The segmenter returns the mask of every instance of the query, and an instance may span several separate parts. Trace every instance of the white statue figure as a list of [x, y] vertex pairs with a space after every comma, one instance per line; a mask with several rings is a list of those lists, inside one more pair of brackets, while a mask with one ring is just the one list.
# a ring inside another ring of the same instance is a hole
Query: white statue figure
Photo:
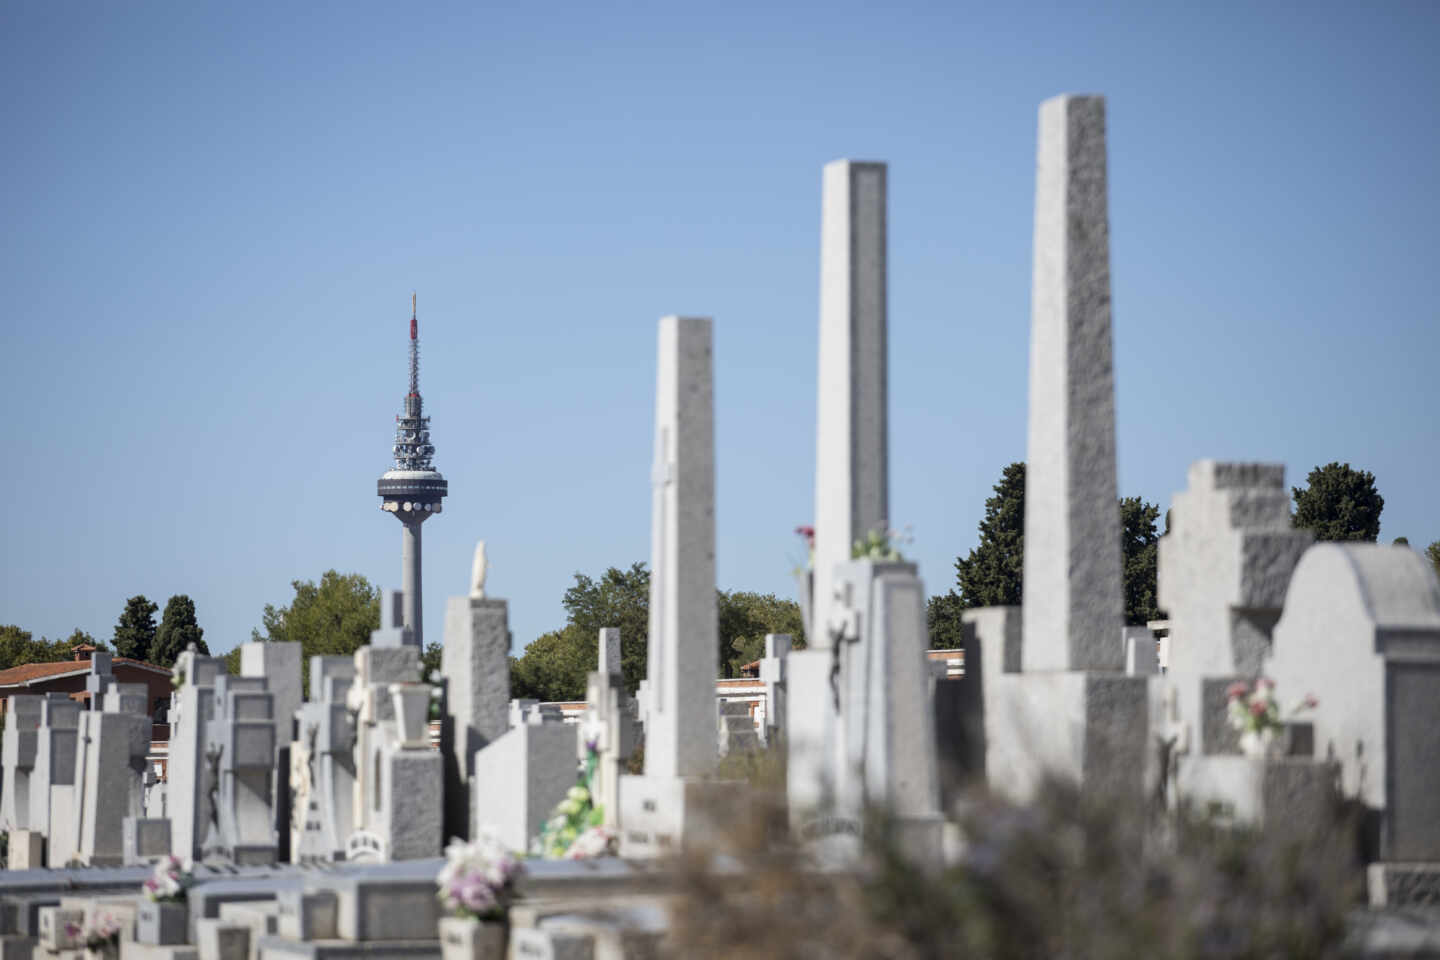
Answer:
[[486, 554], [486, 544], [483, 539], [477, 542], [472, 564], [470, 597], [474, 599], [484, 599], [485, 595], [484, 588], [488, 566]]

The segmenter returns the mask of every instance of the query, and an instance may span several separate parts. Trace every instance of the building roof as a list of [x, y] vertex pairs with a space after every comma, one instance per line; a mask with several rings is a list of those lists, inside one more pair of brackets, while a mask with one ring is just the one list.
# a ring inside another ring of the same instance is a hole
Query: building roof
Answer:
[[[91, 673], [91, 662], [87, 660], [67, 660], [61, 661], [23, 664], [0, 671], [0, 689], [29, 686], [38, 682], [76, 675], [83, 675]], [[114, 657], [112, 661], [112, 669], [123, 665], [150, 671], [160, 675], [172, 675], [171, 669], [129, 658]]]

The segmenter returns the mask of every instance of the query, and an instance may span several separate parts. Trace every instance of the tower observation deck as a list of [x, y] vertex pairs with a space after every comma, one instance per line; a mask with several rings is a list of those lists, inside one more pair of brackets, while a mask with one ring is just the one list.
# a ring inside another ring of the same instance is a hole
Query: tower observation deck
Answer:
[[409, 390], [404, 400], [403, 413], [396, 416], [396, 433], [393, 448], [394, 468], [383, 473], [377, 483], [381, 509], [394, 515], [403, 524], [402, 543], [402, 588], [404, 595], [404, 625], [411, 633], [406, 642], [423, 647], [421, 535], [421, 524], [431, 516], [441, 512], [443, 499], [448, 493], [448, 483], [433, 466], [434, 447], [430, 440], [429, 417], [423, 415], [423, 402], [419, 391], [418, 372], [419, 361], [417, 316], [413, 294], [409, 349]]

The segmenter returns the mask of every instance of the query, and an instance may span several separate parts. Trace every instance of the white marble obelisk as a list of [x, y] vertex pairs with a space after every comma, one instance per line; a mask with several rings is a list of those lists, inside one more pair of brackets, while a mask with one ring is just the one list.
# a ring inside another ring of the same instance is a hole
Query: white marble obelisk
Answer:
[[1024, 568], [1023, 668], [1027, 673], [1042, 670], [1124, 670], [1121, 630], [1123, 606], [1116, 479], [1115, 409], [1112, 349], [1104, 97], [1064, 95], [1045, 101], [1039, 111], [1034, 238]]
[[821, 270], [817, 419], [813, 624], [806, 624], [808, 648], [822, 651], [831, 645], [827, 623], [835, 581], [835, 568], [850, 561], [853, 542], [888, 523], [886, 166], [882, 163], [837, 160], [826, 165], [823, 172]]
[[713, 685], [718, 672], [717, 619], [715, 588], [715, 475], [713, 419], [712, 329], [710, 318], [668, 316], [660, 320], [653, 483], [652, 550], [648, 643], [651, 702], [645, 756], [646, 777], [700, 777], [712, 772], [718, 754]]

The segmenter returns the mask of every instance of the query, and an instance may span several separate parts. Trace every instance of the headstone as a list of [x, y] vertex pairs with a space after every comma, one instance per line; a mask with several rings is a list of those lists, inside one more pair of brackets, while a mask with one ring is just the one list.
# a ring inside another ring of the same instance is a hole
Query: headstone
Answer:
[[[1430, 890], [1440, 889], [1440, 700], [1440, 584], [1427, 561], [1413, 551], [1386, 545], [1325, 543], [1312, 546], [1301, 559], [1290, 582], [1281, 617], [1274, 629], [1274, 655], [1268, 667], [1283, 703], [1311, 693], [1319, 700], [1311, 718], [1316, 753], [1338, 760], [1342, 793], [1360, 804], [1372, 829], [1366, 854], [1373, 862], [1370, 881], [1373, 901], [1396, 905], [1403, 885], [1415, 886], [1414, 865], [1424, 864], [1430, 875]], [[1408, 873], [1393, 865], [1411, 863]]]
[[216, 678], [226, 672], [224, 659], [199, 655], [193, 647], [181, 653], [174, 667], [180, 685], [171, 699], [167, 803], [172, 827], [171, 848], [175, 855], [187, 860], [199, 859], [206, 832], [212, 818], [211, 804], [214, 789], [206, 754], [209, 742], [208, 729], [214, 710], [214, 689]]
[[39, 725], [36, 730], [35, 761], [31, 772], [29, 809], [30, 829], [47, 837], [51, 829], [51, 800], [53, 787], [73, 785], [77, 731], [81, 706], [63, 693], [51, 693], [42, 698]]
[[755, 722], [752, 718], [749, 704], [742, 700], [717, 701], [718, 737], [718, 752], [720, 756], [727, 756], [733, 753], [743, 753], [757, 751], [762, 745]]
[[240, 673], [242, 677], [265, 679], [265, 688], [272, 698], [276, 745], [290, 744], [295, 738], [295, 714], [304, 701], [302, 686], [302, 646], [295, 642], [247, 642], [240, 645]]
[[111, 653], [96, 650], [91, 653], [90, 671], [86, 678], [86, 690], [89, 694], [90, 709], [99, 710], [103, 701], [104, 694], [115, 681], [112, 668], [113, 657]]
[[337, 875], [333, 881], [338, 900], [337, 934], [339, 939], [351, 941], [436, 940], [440, 913], [434, 877], [368, 876], [362, 872]]
[[[1279, 618], [1293, 570], [1314, 536], [1293, 526], [1282, 464], [1230, 463], [1202, 460], [1189, 466], [1187, 490], [1173, 497], [1169, 532], [1158, 541], [1157, 600], [1169, 613], [1171, 649], [1167, 678], [1175, 689], [1177, 752], [1197, 756], [1239, 753], [1236, 736], [1225, 719], [1225, 689], [1237, 679], [1254, 680], [1270, 651], [1272, 629]], [[1189, 789], [1187, 763], [1182, 760], [1179, 772], [1181, 790]]]
[[397, 717], [395, 687], [414, 684], [419, 677], [419, 649], [410, 643], [386, 647], [372, 645], [359, 648], [354, 654], [355, 676], [346, 700], [356, 719], [356, 768], [353, 831], [346, 841], [346, 859], [399, 860], [438, 856], [442, 846], [444, 807], [444, 758], [425, 741], [422, 747], [401, 726], [402, 717]]
[[171, 825], [168, 819], [126, 816], [122, 825], [122, 862], [127, 865], [149, 863], [170, 855]]
[[933, 858], [941, 850], [938, 776], [929, 677], [925, 654], [928, 644], [924, 589], [913, 564], [855, 560], [837, 570], [837, 602], [832, 604], [829, 631], [839, 653], [840, 710], [837, 722], [843, 735], [837, 739], [835, 816], [861, 827], [866, 809], [885, 809], [893, 816], [901, 842], [919, 859]]
[[446, 836], [469, 839], [471, 789], [491, 789], [496, 785], [474, 783], [473, 760], [476, 752], [505, 733], [509, 726], [509, 637], [507, 601], [466, 596], [448, 598], [442, 664], [446, 693], [448, 751], [445, 758]]
[[279, 935], [299, 940], [336, 939], [338, 935], [339, 898], [333, 890], [317, 890], [301, 888], [281, 891], [277, 897], [277, 929]]
[[20, 870], [44, 869], [46, 865], [44, 856], [45, 844], [45, 837], [36, 830], [11, 830], [8, 837], [8, 853], [7, 870]]
[[887, 172], [885, 164], [839, 160], [826, 164], [823, 174], [821, 268], [812, 621], [805, 632], [811, 649], [827, 650], [832, 642], [825, 629], [833, 596], [837, 567], [851, 560], [853, 543], [888, 523], [887, 338]]
[[620, 778], [620, 811], [622, 855], [649, 856], [669, 851], [720, 827], [714, 817], [725, 815], [724, 805], [701, 797], [734, 786], [700, 779], [713, 771], [716, 761], [714, 682], [718, 672], [715, 570], [715, 477], [713, 411], [712, 330], [710, 318], [669, 316], [660, 320], [653, 474], [652, 550], [647, 673], [650, 680], [644, 774]]
[[355, 757], [355, 724], [346, 702], [355, 671], [353, 657], [312, 656], [310, 678], [313, 697], [298, 710], [298, 738], [291, 746], [290, 757], [291, 835], [290, 849], [293, 862], [333, 861], [343, 857], [348, 838], [354, 831]]
[[1122, 636], [1125, 652], [1125, 673], [1132, 675], [1151, 675], [1159, 673], [1159, 668], [1156, 641], [1153, 633], [1147, 627], [1133, 626], [1122, 627]]
[[36, 695], [12, 694], [8, 698], [4, 732], [0, 737], [0, 775], [3, 779], [3, 797], [0, 801], [0, 830], [28, 830], [30, 826], [30, 779], [35, 763], [43, 697]]
[[603, 809], [606, 825], [614, 827], [619, 819], [619, 779], [639, 741], [639, 731], [627, 706], [622, 677], [619, 673], [596, 671], [587, 676], [587, 705], [577, 742], [577, 761], [583, 765], [591, 748], [598, 754], [592, 787], [593, 802]]
[[[478, 786], [470, 794], [472, 805], [471, 832], [488, 826], [508, 848], [515, 851], [527, 851], [556, 806], [576, 782], [576, 747], [581, 729], [573, 725], [560, 723], [524, 724], [515, 727], [477, 752], [474, 758], [475, 782]], [[479, 785], [504, 785], [497, 788], [487, 788]]]
[[370, 645], [376, 647], [389, 647], [410, 646], [415, 644], [412, 630], [406, 627], [404, 621], [404, 591], [384, 590], [382, 594], [381, 611], [381, 625], [379, 629], [371, 632]]
[[267, 864], [276, 862], [278, 844], [274, 809], [275, 741], [274, 695], [268, 691], [264, 677], [217, 677], [214, 689], [215, 714], [207, 728], [206, 758], [212, 790], [211, 818], [203, 847], [207, 856], [218, 856], [236, 864]]
[[252, 960], [251, 955], [252, 928], [247, 924], [221, 918], [202, 918], [196, 922], [197, 934], [196, 948], [199, 960]]
[[600, 628], [597, 647], [598, 655], [598, 662], [597, 669], [606, 674], [617, 675], [622, 673], [622, 659], [621, 636], [619, 628]]
[[765, 650], [759, 666], [759, 678], [765, 688], [765, 719], [763, 733], [766, 744], [772, 743], [776, 735], [784, 732], [787, 707], [787, 686], [786, 665], [791, 652], [792, 639], [789, 634], [766, 634], [765, 639]]

